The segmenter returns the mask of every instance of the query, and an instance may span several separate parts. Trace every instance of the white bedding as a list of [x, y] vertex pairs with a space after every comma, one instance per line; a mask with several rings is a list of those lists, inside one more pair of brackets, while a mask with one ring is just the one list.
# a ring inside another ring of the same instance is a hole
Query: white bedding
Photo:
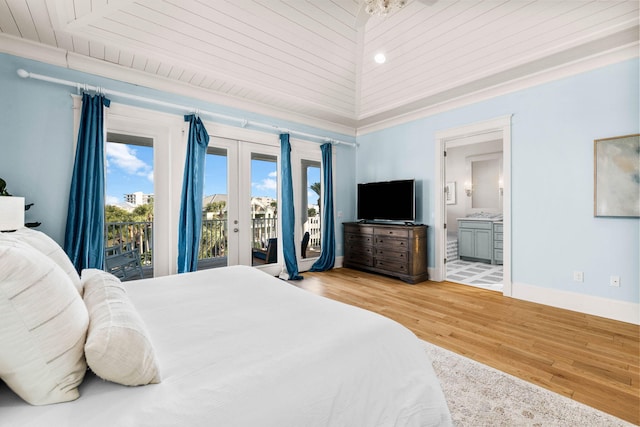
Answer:
[[37, 407], [26, 404], [4, 385], [0, 385], [0, 426], [192, 426], [302, 427], [319, 426], [370, 427], [375, 426], [451, 426], [450, 415], [437, 378], [417, 338], [408, 329], [382, 316], [311, 294], [250, 267], [237, 266], [126, 283], [127, 292], [144, 320], [155, 347], [162, 375], [162, 383], [138, 387], [128, 387], [103, 381], [88, 373], [80, 388], [80, 398], [72, 402]]

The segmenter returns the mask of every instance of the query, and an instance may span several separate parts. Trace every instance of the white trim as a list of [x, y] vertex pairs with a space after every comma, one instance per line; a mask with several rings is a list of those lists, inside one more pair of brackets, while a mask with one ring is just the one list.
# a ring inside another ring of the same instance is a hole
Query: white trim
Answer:
[[68, 68], [66, 56], [68, 52], [63, 49], [46, 45], [29, 40], [20, 38], [4, 33], [0, 33], [0, 52], [10, 54], [15, 56], [34, 60], [61, 67]]
[[512, 297], [523, 300], [587, 314], [638, 325], [640, 324], [640, 304], [594, 296], [573, 292], [535, 286], [517, 282], [512, 285]]
[[627, 60], [639, 57], [639, 42], [623, 47], [565, 64], [485, 89], [470, 93], [413, 111], [409, 113], [403, 114], [387, 119], [382, 119], [370, 124], [363, 124], [364, 119], [358, 120], [357, 137], [434, 115], [440, 113], [529, 88], [538, 85], [568, 77]]
[[246, 111], [274, 118], [290, 121], [328, 131], [355, 137], [355, 119], [344, 119], [354, 124], [352, 126], [295, 113], [272, 106], [244, 100], [214, 91], [156, 75], [152, 75], [143, 71], [127, 68], [123, 66], [28, 40], [5, 34], [0, 32], [0, 52], [10, 54], [19, 57], [30, 59], [61, 67], [136, 85], [143, 86], [154, 89]]
[[503, 295], [510, 296], [512, 292], [511, 279], [511, 148], [511, 114], [486, 121], [473, 123], [459, 127], [437, 131], [435, 135], [435, 171], [434, 175], [435, 197], [435, 216], [434, 220], [435, 238], [435, 267], [431, 276], [433, 281], [443, 281], [446, 276], [445, 272], [446, 267], [444, 261], [446, 246], [446, 233], [444, 229], [446, 205], [444, 190], [446, 182], [445, 175], [445, 162], [444, 151], [447, 143], [451, 141], [458, 141], [464, 138], [472, 137], [474, 141], [478, 142], [478, 136], [484, 135], [490, 139], [495, 138], [496, 132], [501, 132], [503, 145], [503, 233], [504, 237], [503, 248]]
[[585, 72], [640, 56], [638, 49], [639, 44], [635, 43], [565, 64], [530, 75], [419, 109], [411, 112], [380, 120], [367, 124], [367, 120], [342, 117], [343, 123], [315, 118], [248, 101], [159, 76], [111, 63], [2, 33], [0, 37], [0, 52], [5, 53], [91, 74], [197, 99], [280, 119], [287, 120], [341, 134], [356, 137], [492, 98], [521, 90], [537, 85]]
[[172, 180], [172, 172], [184, 170], [184, 158], [186, 151], [186, 135], [183, 131], [184, 127], [184, 120], [178, 115], [160, 112], [113, 102], [106, 111], [105, 130], [112, 132], [149, 137], [153, 139], [154, 195], [154, 212], [153, 255], [154, 277], [176, 274], [177, 268], [177, 252], [178, 218], [180, 203], [180, 180]]

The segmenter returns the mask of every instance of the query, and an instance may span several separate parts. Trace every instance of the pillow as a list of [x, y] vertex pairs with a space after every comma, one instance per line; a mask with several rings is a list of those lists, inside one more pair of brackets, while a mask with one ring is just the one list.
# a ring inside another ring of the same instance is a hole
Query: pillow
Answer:
[[124, 286], [117, 277], [101, 270], [93, 269], [83, 269], [81, 278], [84, 290], [84, 301], [89, 313], [90, 320], [85, 347], [85, 354], [88, 365], [95, 374], [106, 380], [129, 386], [143, 385], [161, 382], [158, 365], [153, 347], [143, 321], [128, 297]]
[[23, 227], [11, 233], [6, 234], [19, 240], [25, 242], [49, 257], [60, 266], [65, 273], [69, 276], [72, 282], [82, 295], [82, 290], [79, 275], [70, 259], [60, 245], [49, 236], [42, 232], [25, 227]]
[[8, 239], [0, 239], [0, 377], [13, 391], [30, 404], [39, 405], [69, 401], [79, 398], [78, 386], [83, 380], [86, 370], [83, 348], [89, 319], [85, 305], [70, 279], [57, 264], [39, 251], [24, 242]]

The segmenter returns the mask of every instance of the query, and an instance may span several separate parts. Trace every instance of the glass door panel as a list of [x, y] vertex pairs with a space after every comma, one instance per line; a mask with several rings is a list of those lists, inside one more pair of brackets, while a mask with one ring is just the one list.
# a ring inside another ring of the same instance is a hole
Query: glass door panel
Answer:
[[153, 277], [153, 255], [154, 195], [154, 160], [153, 139], [151, 138], [108, 132], [105, 146], [106, 158], [105, 232], [105, 270], [114, 274], [124, 281], [138, 279], [145, 277]]
[[278, 227], [278, 221], [277, 217], [278, 209], [278, 198], [277, 156], [261, 153], [252, 152], [250, 157], [251, 179], [251, 188], [249, 204], [251, 221], [250, 230], [251, 266], [277, 263]]
[[198, 270], [220, 267], [228, 265], [228, 157], [226, 148], [211, 146], [206, 151], [203, 208], [202, 228], [198, 259]]
[[302, 226], [301, 258], [315, 258], [319, 256], [321, 251], [321, 196], [322, 192], [321, 185], [321, 166], [320, 162], [307, 160], [302, 160], [302, 181], [302, 202], [301, 206], [302, 220], [301, 222]]

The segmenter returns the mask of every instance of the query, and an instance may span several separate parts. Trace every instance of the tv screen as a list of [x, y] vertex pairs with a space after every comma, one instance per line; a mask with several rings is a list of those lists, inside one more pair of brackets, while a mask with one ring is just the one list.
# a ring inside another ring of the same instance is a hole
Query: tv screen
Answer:
[[362, 183], [358, 184], [357, 207], [357, 216], [359, 220], [415, 221], [415, 180], [411, 179], [409, 180], [400, 180], [381, 182]]

